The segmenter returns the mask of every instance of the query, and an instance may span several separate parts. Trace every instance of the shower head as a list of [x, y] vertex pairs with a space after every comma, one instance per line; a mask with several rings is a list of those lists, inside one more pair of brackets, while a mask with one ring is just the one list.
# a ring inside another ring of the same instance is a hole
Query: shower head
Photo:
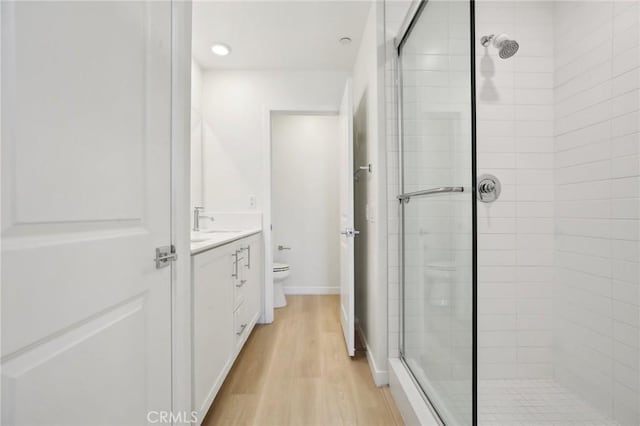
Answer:
[[503, 59], [507, 59], [513, 56], [517, 52], [519, 48], [519, 44], [514, 40], [510, 39], [508, 35], [502, 34], [496, 36], [494, 34], [487, 36], [483, 36], [481, 39], [481, 43], [484, 47], [488, 47], [490, 43], [499, 50], [499, 56]]
[[519, 44], [514, 40], [505, 40], [501, 45], [499, 49], [499, 56], [503, 59], [507, 59], [513, 56], [517, 52], [519, 48]]

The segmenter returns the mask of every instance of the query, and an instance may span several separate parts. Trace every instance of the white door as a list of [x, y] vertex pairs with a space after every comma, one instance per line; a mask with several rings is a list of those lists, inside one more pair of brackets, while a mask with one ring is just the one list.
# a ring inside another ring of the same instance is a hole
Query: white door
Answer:
[[2, 2], [2, 146], [2, 258], [1, 323], [2, 425], [142, 425], [159, 418], [149, 411], [171, 410], [171, 267], [156, 269], [154, 248], [170, 244], [171, 2], [142, 1], [115, 2]]
[[351, 81], [349, 80], [346, 85], [340, 107], [339, 114], [341, 134], [340, 155], [340, 231], [341, 235], [340, 252], [340, 289], [341, 321], [348, 354], [353, 357], [355, 353], [355, 299], [354, 276], [354, 239], [357, 231], [354, 230], [354, 192], [353, 183], [354, 179], [353, 172], [353, 114]]

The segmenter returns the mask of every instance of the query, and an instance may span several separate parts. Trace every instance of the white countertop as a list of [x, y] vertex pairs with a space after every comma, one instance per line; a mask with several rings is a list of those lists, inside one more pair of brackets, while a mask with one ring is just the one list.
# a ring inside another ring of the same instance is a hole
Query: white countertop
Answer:
[[251, 228], [235, 231], [214, 231], [210, 232], [204, 231], [199, 234], [207, 238], [205, 241], [191, 242], [191, 256], [229, 243], [255, 234], [259, 233], [263, 230], [260, 228]]

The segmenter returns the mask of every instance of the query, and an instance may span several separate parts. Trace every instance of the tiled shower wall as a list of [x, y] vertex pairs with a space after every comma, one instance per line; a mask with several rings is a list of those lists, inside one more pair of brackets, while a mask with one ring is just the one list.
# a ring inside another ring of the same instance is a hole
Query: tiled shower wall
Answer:
[[558, 2], [555, 7], [555, 191], [556, 263], [554, 297], [554, 358], [556, 379], [625, 426], [640, 424], [639, 408], [640, 280], [639, 220], [640, 216], [640, 137], [640, 67], [640, 13], [637, 0], [612, 2]]
[[[534, 1], [528, 2], [480, 1], [476, 3], [477, 144], [478, 174], [489, 173], [497, 176], [503, 186], [500, 198], [492, 204], [478, 203], [478, 374], [480, 379], [546, 378], [553, 375], [552, 352], [552, 297], [554, 236], [553, 221], [553, 149], [553, 3]], [[519, 42], [520, 48], [516, 55], [508, 59], [500, 59], [497, 48], [480, 46], [480, 38], [484, 35], [505, 33]]]

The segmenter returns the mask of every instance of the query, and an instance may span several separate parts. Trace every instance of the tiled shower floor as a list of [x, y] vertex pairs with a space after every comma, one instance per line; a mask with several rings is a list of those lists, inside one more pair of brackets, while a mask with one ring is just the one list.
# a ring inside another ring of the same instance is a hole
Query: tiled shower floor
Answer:
[[478, 392], [479, 413], [479, 424], [483, 426], [502, 425], [500, 426], [533, 425], [547, 426], [590, 425], [606, 426], [618, 424], [593, 408], [571, 391], [552, 380], [480, 380]]

